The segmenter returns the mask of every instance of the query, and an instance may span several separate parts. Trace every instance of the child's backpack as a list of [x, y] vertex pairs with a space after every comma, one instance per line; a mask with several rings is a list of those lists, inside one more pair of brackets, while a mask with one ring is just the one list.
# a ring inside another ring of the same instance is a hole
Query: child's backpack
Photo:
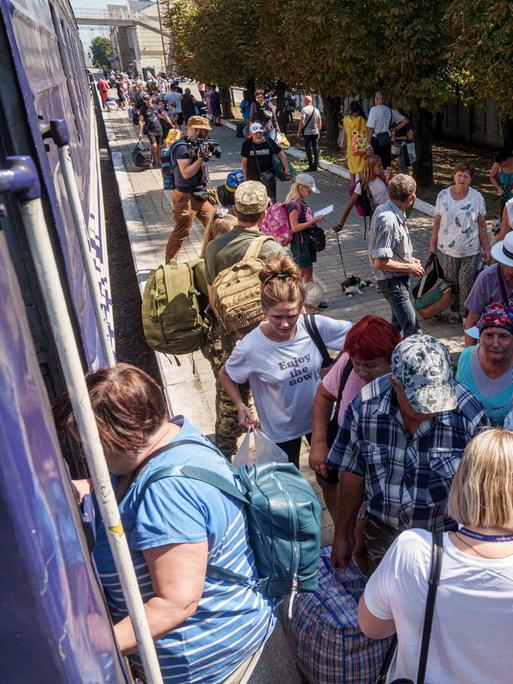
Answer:
[[187, 263], [178, 263], [175, 259], [151, 271], [144, 290], [142, 302], [142, 323], [147, 344], [154, 350], [177, 355], [190, 353], [200, 349], [208, 333], [209, 328], [203, 317], [208, 300], [199, 288], [201, 273], [195, 274], [203, 268], [203, 259]]
[[[267, 597], [277, 597], [291, 593], [290, 607], [297, 592], [315, 592], [318, 587], [321, 509], [319, 502], [312, 488], [295, 466], [290, 463], [264, 463], [266, 464], [243, 465], [233, 469], [239, 488], [223, 476], [199, 467], [189, 466], [172, 466], [155, 470], [142, 485], [137, 499], [141, 502], [146, 490], [153, 482], [166, 477], [180, 477], [198, 480], [209, 484], [245, 504], [249, 543], [253, 551], [259, 579], [255, 580], [214, 565], [207, 564], [207, 577], [252, 586]], [[168, 448], [189, 444], [188, 440], [170, 442]], [[198, 444], [206, 445], [198, 440]]]
[[259, 275], [264, 263], [258, 256], [265, 241], [274, 239], [269, 236], [264, 236], [253, 239], [242, 260], [221, 271], [213, 281], [212, 290], [214, 306], [218, 319], [226, 332], [237, 336], [242, 337], [256, 327], [264, 318], [260, 294], [261, 286]]
[[261, 231], [266, 235], [272, 236], [279, 243], [284, 246], [288, 245], [292, 241], [293, 234], [290, 227], [289, 216], [286, 208], [286, 204], [282, 202], [277, 202], [266, 208], [265, 215], [260, 227]]
[[369, 191], [363, 183], [360, 180], [351, 182], [348, 192], [351, 198], [353, 194], [357, 184], [361, 184], [361, 194], [359, 194], [355, 206], [355, 208], [359, 216], [366, 217], [372, 216], [374, 209], [374, 207], [369, 195]]

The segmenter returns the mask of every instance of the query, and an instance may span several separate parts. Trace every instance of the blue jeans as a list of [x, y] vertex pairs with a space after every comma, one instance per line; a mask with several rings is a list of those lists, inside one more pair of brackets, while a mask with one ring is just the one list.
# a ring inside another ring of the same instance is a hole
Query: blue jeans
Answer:
[[391, 322], [398, 330], [402, 331], [403, 337], [407, 337], [420, 332], [420, 327], [418, 321], [416, 312], [410, 297], [409, 286], [409, 279], [404, 276], [399, 276], [383, 280], [378, 280], [377, 284], [379, 290], [383, 296], [390, 304], [392, 311], [392, 318]]

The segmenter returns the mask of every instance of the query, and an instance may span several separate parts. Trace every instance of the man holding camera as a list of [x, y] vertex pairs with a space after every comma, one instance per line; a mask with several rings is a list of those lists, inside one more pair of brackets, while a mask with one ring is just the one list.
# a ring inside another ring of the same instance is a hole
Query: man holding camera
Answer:
[[175, 187], [172, 192], [173, 210], [175, 225], [167, 243], [165, 257], [166, 264], [177, 254], [183, 242], [189, 234], [195, 217], [199, 219], [206, 229], [215, 210], [209, 199], [206, 190], [208, 179], [207, 164], [213, 152], [213, 145], [204, 144], [211, 128], [207, 118], [199, 116], [191, 116], [188, 121], [187, 132], [187, 137], [174, 144], [171, 153], [171, 165], [174, 183]]

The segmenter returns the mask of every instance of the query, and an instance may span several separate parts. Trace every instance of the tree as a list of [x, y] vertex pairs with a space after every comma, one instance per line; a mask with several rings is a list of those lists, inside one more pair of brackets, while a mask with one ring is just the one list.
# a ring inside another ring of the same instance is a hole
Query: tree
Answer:
[[110, 58], [113, 53], [111, 41], [107, 38], [98, 36], [91, 41], [91, 52], [93, 65], [97, 67], [104, 67], [110, 63]]
[[453, 41], [452, 46], [454, 57], [466, 71], [467, 77], [462, 85], [463, 95], [470, 101], [482, 100], [487, 97], [498, 101], [502, 125], [505, 148], [513, 149], [513, 37], [512, 4], [505, 0], [467, 0], [463, 6], [454, 0], [451, 5], [447, 14], [447, 26]]
[[449, 99], [456, 97], [456, 74], [449, 60], [451, 37], [447, 29], [446, 14], [451, 0], [395, 0], [381, 5], [376, 10], [376, 20], [383, 28], [383, 44], [380, 53], [384, 58], [375, 62], [375, 78], [396, 105], [401, 105], [413, 112], [417, 151], [416, 180], [421, 185], [430, 186], [433, 179], [432, 148], [433, 126], [433, 113], [440, 109]]

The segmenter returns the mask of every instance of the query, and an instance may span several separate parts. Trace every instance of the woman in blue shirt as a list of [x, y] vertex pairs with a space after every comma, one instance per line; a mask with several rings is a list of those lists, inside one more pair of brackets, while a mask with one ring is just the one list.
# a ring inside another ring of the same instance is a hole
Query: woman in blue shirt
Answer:
[[[169, 420], [165, 401], [160, 387], [144, 372], [127, 364], [117, 364], [114, 368], [102, 369], [87, 376], [87, 385], [108, 467], [111, 474], [151, 633], [154, 639], [163, 679], [166, 684], [221, 683], [239, 680], [239, 673], [250, 674], [275, 623], [274, 603], [249, 586], [210, 578], [206, 574], [207, 562], [252, 578], [257, 576], [252, 549], [248, 544], [245, 512], [242, 504], [206, 483], [179, 477], [166, 477], [146, 484], [154, 471], [170, 466], [200, 466], [235, 482], [225, 459], [182, 415]], [[104, 528], [102, 523], [98, 529], [94, 557], [121, 651], [128, 657], [138, 671], [143, 671], [136, 640]], [[72, 438], [78, 433], [68, 404], [61, 409], [61, 422]]]
[[466, 347], [460, 357], [455, 379], [479, 399], [492, 424], [502, 426], [510, 407], [513, 394], [513, 309], [494, 302], [485, 308], [477, 324], [480, 342], [478, 346]]

